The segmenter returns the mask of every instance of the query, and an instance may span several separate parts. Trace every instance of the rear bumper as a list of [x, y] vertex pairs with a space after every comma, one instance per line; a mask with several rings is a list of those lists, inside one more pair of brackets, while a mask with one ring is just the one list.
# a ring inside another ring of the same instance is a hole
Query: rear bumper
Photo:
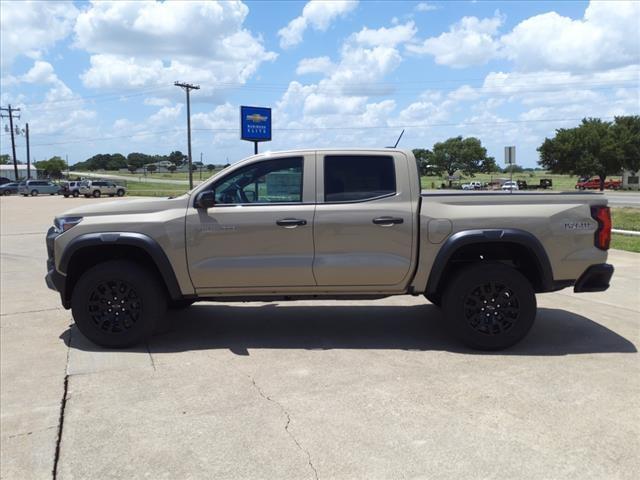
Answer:
[[588, 267], [576, 282], [574, 288], [574, 292], [598, 292], [607, 290], [610, 284], [610, 280], [614, 271], [614, 267], [609, 264], [598, 264]]

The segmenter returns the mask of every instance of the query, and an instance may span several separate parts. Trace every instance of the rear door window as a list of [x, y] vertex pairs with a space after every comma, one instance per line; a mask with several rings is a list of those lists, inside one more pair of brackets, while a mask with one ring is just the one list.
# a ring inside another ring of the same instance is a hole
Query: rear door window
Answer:
[[324, 161], [324, 178], [325, 202], [339, 202], [364, 201], [396, 193], [395, 169], [393, 157], [377, 155], [326, 155]]

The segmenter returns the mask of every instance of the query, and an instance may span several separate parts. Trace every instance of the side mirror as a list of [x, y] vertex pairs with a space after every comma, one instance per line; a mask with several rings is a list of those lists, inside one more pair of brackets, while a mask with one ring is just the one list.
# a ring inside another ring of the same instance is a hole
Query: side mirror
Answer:
[[215, 204], [215, 191], [205, 191], [198, 194], [195, 201], [195, 207], [198, 208], [207, 209], [213, 207]]

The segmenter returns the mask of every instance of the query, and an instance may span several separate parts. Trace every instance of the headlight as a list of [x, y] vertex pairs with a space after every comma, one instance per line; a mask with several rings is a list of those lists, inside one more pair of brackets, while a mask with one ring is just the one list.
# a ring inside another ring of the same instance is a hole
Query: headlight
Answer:
[[54, 221], [54, 226], [57, 232], [60, 233], [66, 232], [66, 231], [80, 223], [83, 217], [56, 217]]

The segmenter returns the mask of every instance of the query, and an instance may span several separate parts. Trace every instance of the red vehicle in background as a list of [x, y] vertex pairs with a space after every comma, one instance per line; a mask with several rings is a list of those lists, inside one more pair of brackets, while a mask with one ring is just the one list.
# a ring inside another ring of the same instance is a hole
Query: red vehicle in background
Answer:
[[[574, 188], [581, 190], [590, 189], [600, 189], [600, 177], [586, 177], [580, 179]], [[622, 187], [622, 181], [613, 179], [605, 179], [604, 186], [605, 189], [610, 189], [617, 190]]]

